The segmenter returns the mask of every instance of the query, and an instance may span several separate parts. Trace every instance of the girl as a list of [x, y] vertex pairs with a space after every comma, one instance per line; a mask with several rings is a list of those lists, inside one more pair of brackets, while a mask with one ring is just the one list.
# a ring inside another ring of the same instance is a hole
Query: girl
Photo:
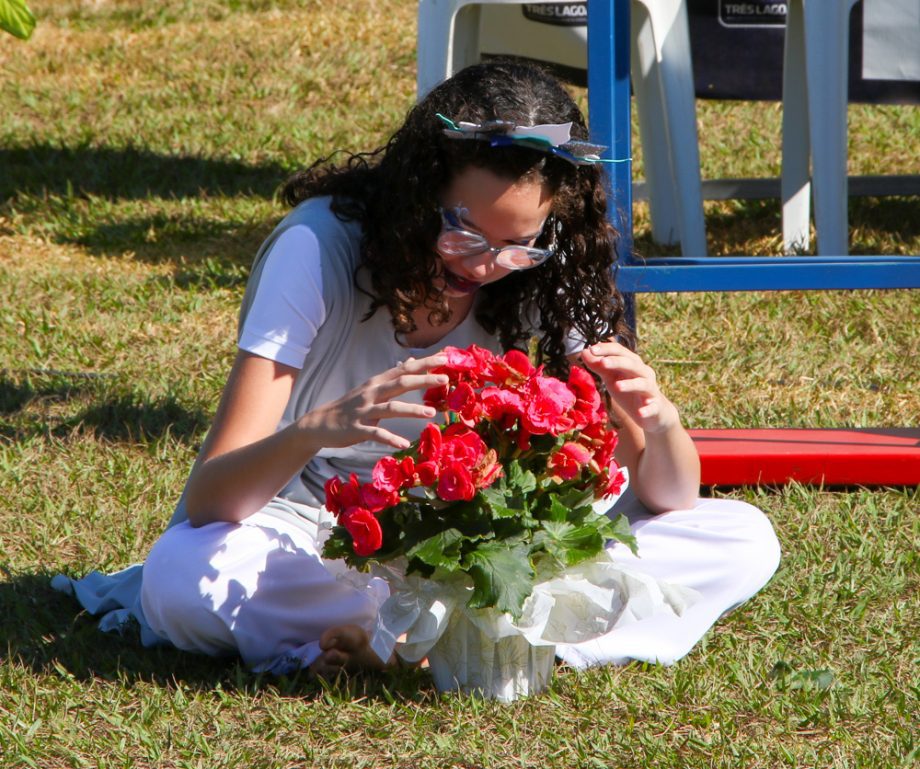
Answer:
[[252, 668], [279, 672], [305, 666], [329, 678], [344, 667], [384, 666], [367, 645], [377, 610], [387, 593], [384, 583], [336, 579], [345, 567], [321, 560], [318, 536], [330, 516], [321, 508], [325, 479], [355, 472], [365, 481], [378, 457], [406, 446], [436, 414], [421, 401], [421, 392], [444, 381], [429, 371], [446, 362], [439, 349], [474, 344], [499, 352], [537, 340], [537, 357], [556, 376], [577, 360], [601, 378], [620, 434], [616, 460], [628, 469], [631, 493], [616, 505], [630, 516], [641, 558], [614, 544], [616, 556], [656, 577], [696, 589], [701, 597], [689, 611], [630, 622], [625, 617], [606, 637], [558, 649], [557, 654], [575, 666], [637, 659], [670, 663], [686, 653], [721, 614], [754, 594], [770, 578], [778, 563], [778, 544], [763, 514], [742, 502], [698, 500], [699, 457], [674, 406], [658, 389], [654, 373], [636, 353], [612, 277], [615, 235], [607, 221], [605, 193], [582, 114], [558, 82], [532, 66], [502, 61], [471, 67], [443, 83], [413, 108], [386, 146], [338, 165], [322, 160], [289, 181], [283, 195], [294, 208], [259, 250], [243, 301], [236, 357], [213, 424], [170, 526], [152, 550], [142, 570], [77, 582], [74, 589], [91, 611], [127, 607], [109, 616], [107, 627], [133, 617], [140, 621], [146, 642], [162, 641], [205, 654], [239, 654]]

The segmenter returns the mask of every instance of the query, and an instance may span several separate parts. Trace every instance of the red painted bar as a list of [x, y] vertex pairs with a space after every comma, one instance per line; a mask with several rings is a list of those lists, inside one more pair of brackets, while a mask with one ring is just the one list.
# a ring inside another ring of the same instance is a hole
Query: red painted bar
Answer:
[[703, 485], [781, 485], [793, 480], [805, 484], [878, 486], [887, 485], [920, 485], [920, 428], [843, 428], [839, 429], [698, 429], [689, 431], [701, 456]]

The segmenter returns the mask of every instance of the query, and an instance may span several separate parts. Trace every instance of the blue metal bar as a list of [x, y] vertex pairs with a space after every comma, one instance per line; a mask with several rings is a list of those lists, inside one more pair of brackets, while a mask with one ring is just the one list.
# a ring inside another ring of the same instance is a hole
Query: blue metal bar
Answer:
[[[623, 265], [616, 272], [616, 283], [623, 293], [644, 292], [663, 292], [785, 290], [894, 289], [920, 288], [920, 257], [891, 258], [877, 257], [870, 259], [854, 259], [852, 263], [839, 261], [787, 263], [787, 258], [775, 258], [768, 264], [761, 260], [747, 264], [739, 259], [723, 264], [700, 264], [698, 260], [686, 260], [686, 264], [655, 266]], [[711, 262], [721, 262], [721, 258], [713, 258]]]
[[765, 265], [838, 264], [844, 266], [852, 266], [862, 264], [889, 263], [920, 264], [920, 256], [902, 255], [854, 255], [832, 256], [740, 256], [699, 257], [667, 256], [659, 257], [655, 256], [633, 263], [638, 267], [685, 266], [720, 266], [728, 264], [736, 264], [749, 265], [754, 264]]
[[609, 146], [603, 157], [627, 162], [608, 163], [608, 200], [611, 221], [621, 235], [618, 250], [621, 263], [629, 263], [632, 259], [632, 174], [630, 122], [630, 34], [629, 0], [588, 0], [588, 77], [589, 123], [592, 141]]

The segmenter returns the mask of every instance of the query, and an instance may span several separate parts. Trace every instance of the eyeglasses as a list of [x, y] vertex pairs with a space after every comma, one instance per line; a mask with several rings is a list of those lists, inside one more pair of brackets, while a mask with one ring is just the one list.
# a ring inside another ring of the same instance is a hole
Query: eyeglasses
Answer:
[[461, 217], [461, 207], [448, 210], [441, 207], [442, 229], [437, 241], [437, 251], [446, 258], [473, 256], [488, 252], [494, 256], [496, 264], [508, 270], [526, 270], [537, 266], [554, 256], [556, 250], [555, 237], [555, 220], [550, 216], [549, 223], [552, 239], [547, 248], [537, 248], [521, 245], [511, 245], [500, 247], [491, 247], [483, 234], [464, 229]]

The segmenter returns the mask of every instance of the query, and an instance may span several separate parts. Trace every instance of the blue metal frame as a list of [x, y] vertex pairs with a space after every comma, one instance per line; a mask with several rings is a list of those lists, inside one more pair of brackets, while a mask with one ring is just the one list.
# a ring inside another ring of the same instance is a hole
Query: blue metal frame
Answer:
[[632, 254], [632, 183], [630, 97], [630, 43], [629, 0], [588, 0], [588, 72], [589, 122], [592, 141], [608, 147], [603, 157], [620, 161], [608, 166], [608, 198], [611, 203], [610, 218], [622, 236], [620, 253], [625, 256]]
[[[608, 199], [615, 202], [610, 211], [611, 221], [622, 235], [618, 248], [617, 284], [627, 297], [634, 292], [695, 291], [807, 290], [898, 288], [920, 288], [920, 256], [762, 257], [654, 257], [644, 262], [636, 259], [632, 247], [632, 162], [618, 162], [609, 165]], [[605, 157], [621, 160], [631, 157], [629, 64], [630, 60], [630, 0], [588, 0], [588, 88], [591, 141], [610, 146]], [[633, 304], [629, 301], [629, 319], [634, 324]]]
[[900, 289], [920, 287], [920, 258], [911, 256], [823, 257], [791, 257], [672, 257], [650, 258], [644, 263], [621, 263], [617, 270], [616, 279], [619, 289], [625, 293], [662, 292], [783, 290]]

